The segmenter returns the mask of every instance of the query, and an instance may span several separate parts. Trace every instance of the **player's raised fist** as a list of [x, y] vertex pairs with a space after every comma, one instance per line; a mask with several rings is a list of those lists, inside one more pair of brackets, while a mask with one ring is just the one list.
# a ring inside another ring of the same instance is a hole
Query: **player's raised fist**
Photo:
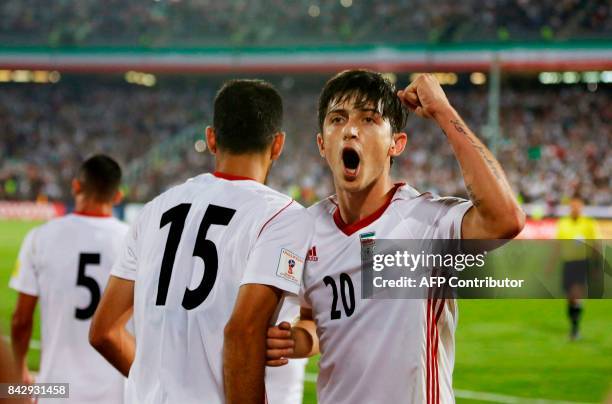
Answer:
[[268, 327], [266, 345], [267, 343], [266, 358], [266, 365], [269, 366], [276, 367], [286, 365], [288, 361], [287, 357], [293, 354], [293, 348], [295, 344], [291, 330], [291, 324], [287, 322], [282, 322], [276, 326]]
[[425, 118], [435, 118], [438, 113], [451, 107], [449, 102], [441, 86], [435, 76], [431, 74], [421, 74], [412, 83], [403, 90], [398, 91], [398, 96], [404, 104], [418, 115]]

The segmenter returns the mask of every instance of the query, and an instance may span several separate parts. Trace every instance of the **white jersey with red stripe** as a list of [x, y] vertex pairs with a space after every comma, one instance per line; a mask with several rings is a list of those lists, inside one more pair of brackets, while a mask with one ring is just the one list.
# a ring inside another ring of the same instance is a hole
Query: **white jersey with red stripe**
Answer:
[[19, 292], [38, 297], [41, 313], [41, 357], [40, 370], [35, 382], [44, 383], [70, 383], [69, 398], [53, 400], [64, 403], [121, 403], [125, 378], [91, 347], [88, 338], [91, 319], [107, 283], [111, 268], [119, 254], [128, 226], [115, 218], [70, 214], [63, 217], [52, 220], [28, 233], [21, 248], [15, 273], [10, 282], [10, 286]]
[[305, 208], [286, 196], [250, 179], [216, 173], [201, 175], [167, 191], [145, 205], [129, 233], [123, 255], [111, 271], [114, 276], [135, 281], [134, 313], [133, 317], [136, 342], [136, 356], [130, 371], [127, 386], [127, 401], [135, 403], [224, 403], [222, 356], [224, 328], [231, 315], [240, 286], [244, 284], [266, 284], [295, 295], [299, 292], [305, 255], [312, 236], [313, 224]]
[[457, 319], [457, 309], [455, 300], [415, 299], [362, 299], [360, 235], [382, 239], [456, 239], [461, 237], [461, 224], [464, 215], [471, 206], [470, 202], [456, 198], [441, 198], [419, 193], [408, 186], [397, 183], [395, 193], [387, 204], [371, 215], [349, 226], [343, 223], [335, 198], [331, 197], [309, 208], [311, 215], [315, 221], [315, 234], [307, 259], [301, 296], [302, 306], [311, 308], [320, 340], [320, 370], [317, 382], [318, 399], [320, 404], [399, 403], [453, 403], [452, 374], [454, 362], [454, 335]]

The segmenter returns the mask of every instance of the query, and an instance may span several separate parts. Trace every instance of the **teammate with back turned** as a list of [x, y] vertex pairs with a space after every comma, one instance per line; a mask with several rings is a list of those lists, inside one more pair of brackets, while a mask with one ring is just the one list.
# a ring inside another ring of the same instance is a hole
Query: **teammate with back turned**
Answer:
[[[313, 226], [306, 210], [290, 198], [263, 185], [274, 160], [281, 154], [285, 136], [281, 131], [282, 103], [280, 96], [272, 86], [260, 80], [235, 80], [225, 84], [215, 98], [213, 126], [206, 129], [208, 147], [215, 156], [216, 172], [203, 174], [165, 192], [146, 205], [128, 234], [123, 254], [113, 269], [110, 281], [94, 319], [90, 334], [91, 343], [118, 369], [127, 377], [127, 401], [135, 403], [225, 403], [224, 386], [228, 390], [227, 403], [264, 402], [266, 395], [264, 384], [266, 334], [285, 292], [298, 295], [305, 255], [312, 236]], [[135, 342], [120, 325], [120, 319], [134, 307]], [[295, 316], [299, 311], [295, 297]]]
[[[451, 299], [436, 299], [431, 295], [426, 299], [361, 299], [361, 239], [502, 239], [515, 237], [524, 225], [524, 214], [519, 207], [498, 162], [466, 125], [450, 104], [436, 79], [431, 75], [421, 75], [404, 90], [397, 92], [392, 84], [377, 73], [360, 70], [339, 73], [325, 85], [319, 100], [319, 132], [317, 139], [320, 155], [325, 158], [332, 172], [336, 194], [308, 209], [315, 221], [315, 233], [304, 273], [301, 318], [294, 327], [285, 322], [268, 330], [268, 366], [278, 366], [287, 363], [287, 358], [306, 357], [321, 352], [317, 385], [319, 404], [362, 403], [453, 403], [452, 374], [454, 359], [454, 334], [457, 318], [457, 303]], [[421, 194], [406, 184], [393, 184], [390, 175], [391, 159], [403, 153], [408, 137], [402, 131], [407, 116], [403, 104], [422, 117], [434, 119], [447, 136], [460, 166], [472, 202], [456, 198], [435, 197], [428, 193]]]
[[61, 400], [68, 403], [121, 403], [123, 398], [124, 377], [105, 361], [87, 342], [90, 323], [108, 279], [111, 268], [120, 251], [121, 243], [128, 230], [127, 225], [111, 216], [113, 205], [120, 200], [119, 186], [121, 178], [121, 169], [113, 159], [103, 155], [95, 155], [84, 162], [71, 185], [76, 207], [74, 213], [52, 220], [28, 233], [20, 250], [16, 271], [9, 285], [20, 293], [12, 322], [12, 337], [14, 354], [22, 373], [22, 381], [28, 383], [33, 381], [27, 369], [26, 355], [30, 341], [35, 307], [41, 301], [42, 342], [40, 372], [35, 380], [41, 383], [69, 383], [69, 398]]

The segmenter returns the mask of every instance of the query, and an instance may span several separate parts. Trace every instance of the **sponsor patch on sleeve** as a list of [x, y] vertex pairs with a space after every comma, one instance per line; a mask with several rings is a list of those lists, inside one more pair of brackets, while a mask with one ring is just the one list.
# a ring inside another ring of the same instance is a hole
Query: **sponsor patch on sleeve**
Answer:
[[20, 261], [17, 259], [15, 263], [15, 265], [11, 276], [12, 278], [16, 278], [18, 276], [20, 269]]
[[277, 270], [276, 275], [284, 279], [294, 283], [301, 286], [302, 275], [304, 264], [304, 259], [288, 250], [283, 248], [281, 251], [279, 262]]

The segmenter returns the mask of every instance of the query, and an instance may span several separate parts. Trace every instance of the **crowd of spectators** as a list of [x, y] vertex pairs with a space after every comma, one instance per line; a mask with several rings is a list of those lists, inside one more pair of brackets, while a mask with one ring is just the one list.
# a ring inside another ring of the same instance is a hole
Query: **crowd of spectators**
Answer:
[[[510, 183], [523, 201], [553, 204], [563, 202], [573, 195], [580, 194], [590, 203], [596, 205], [612, 205], [612, 151], [608, 146], [612, 140], [612, 92], [605, 88], [593, 93], [580, 86], [549, 89], [538, 87], [527, 90], [515, 90], [504, 88], [501, 95], [500, 116], [501, 135], [497, 143], [497, 156], [508, 176]], [[446, 143], [440, 142], [439, 131], [432, 122], [414, 119], [409, 122], [408, 132], [413, 134], [412, 147], [401, 162], [401, 171], [417, 189], [428, 190], [445, 195], [465, 195], [461, 174], [450, 148]], [[491, 146], [492, 140], [486, 138], [487, 94], [478, 91], [458, 92], [449, 91], [449, 98], [475, 132]]]
[[55, 87], [33, 86], [19, 86], [3, 88], [0, 92], [0, 135], [2, 142], [0, 153], [0, 181], [4, 182], [4, 197], [35, 199], [41, 195], [56, 200], [66, 200], [69, 195], [69, 180], [84, 157], [96, 152], [104, 152], [115, 156], [124, 164], [142, 156], [146, 151], [180, 131], [186, 124], [203, 121], [210, 115], [210, 102], [213, 96], [205, 86], [198, 92], [185, 88], [178, 93], [170, 90], [148, 91], [141, 88], [122, 86], [118, 87], [79, 82], [68, 85]]
[[258, 1], [236, 0], [221, 1], [211, 0], [3, 0], [0, 4], [0, 37], [3, 43], [54, 46], [121, 45], [150, 47], [181, 46], [228, 46], [373, 43], [427, 43], [472, 41], [525, 40], [562, 40], [570, 38], [607, 38], [612, 32], [612, 3], [599, 0], [468, 0], [460, 1], [398, 0], [387, 2], [372, 0], [262, 0]]
[[[126, 175], [126, 192], [128, 201], [146, 201], [171, 186], [199, 173], [213, 169], [213, 157], [206, 152], [197, 152], [193, 141], [211, 121], [213, 96], [219, 82], [196, 81], [185, 84], [163, 84], [163, 79], [156, 87], [148, 88], [120, 83], [101, 82], [90, 78], [45, 86], [24, 84], [4, 85], [0, 94], [0, 199], [19, 200], [44, 199], [70, 201], [70, 181], [82, 159], [96, 152], [108, 153], [121, 161]], [[612, 151], [608, 145], [612, 143], [612, 91], [604, 85], [594, 92], [589, 91], [582, 85], [549, 87], [539, 86], [519, 90], [503, 86], [501, 100], [501, 135], [497, 142], [497, 155], [514, 188], [525, 202], [558, 203], [579, 190], [591, 204], [612, 205]], [[318, 155], [314, 138], [317, 132], [316, 109], [317, 90], [322, 87], [285, 77], [274, 79], [284, 98], [286, 118], [284, 128], [288, 135], [284, 154], [272, 170], [269, 184], [309, 204], [334, 192], [325, 162]], [[406, 129], [409, 139], [407, 150], [393, 165], [393, 175], [421, 191], [429, 191], [442, 195], [466, 196], [461, 173], [451, 149], [436, 124], [411, 115]], [[486, 88], [473, 86], [462, 88], [447, 88], [450, 100], [464, 117], [469, 126], [486, 141], [487, 104]], [[192, 134], [187, 141], [168, 147], [177, 136], [186, 131]]]

